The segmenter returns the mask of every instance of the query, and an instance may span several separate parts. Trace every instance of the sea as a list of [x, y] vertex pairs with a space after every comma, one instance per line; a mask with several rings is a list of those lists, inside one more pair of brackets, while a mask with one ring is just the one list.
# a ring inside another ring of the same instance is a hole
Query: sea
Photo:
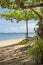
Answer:
[[[17, 39], [24, 38], [26, 37], [26, 34], [24, 33], [0, 33], [0, 41], [5, 40]], [[29, 37], [32, 37], [36, 34], [33, 32], [29, 33], [28, 34]]]

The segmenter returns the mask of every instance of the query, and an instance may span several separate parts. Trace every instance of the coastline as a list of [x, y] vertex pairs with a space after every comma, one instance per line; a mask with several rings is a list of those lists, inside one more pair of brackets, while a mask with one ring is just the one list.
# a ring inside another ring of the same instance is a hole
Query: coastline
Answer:
[[20, 39], [16, 39], [4, 40], [0, 41], [0, 47], [3, 47], [8, 46], [13, 44], [17, 44], [23, 40], [24, 39], [26, 38], [18, 38]]

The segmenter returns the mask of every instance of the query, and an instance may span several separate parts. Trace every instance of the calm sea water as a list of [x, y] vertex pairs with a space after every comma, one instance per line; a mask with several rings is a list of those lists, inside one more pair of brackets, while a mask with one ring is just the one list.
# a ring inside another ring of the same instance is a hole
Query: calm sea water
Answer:
[[[26, 37], [25, 33], [0, 33], [0, 40], [6, 40], [13, 39], [24, 38]], [[36, 34], [34, 33], [29, 33], [29, 36], [32, 37]]]

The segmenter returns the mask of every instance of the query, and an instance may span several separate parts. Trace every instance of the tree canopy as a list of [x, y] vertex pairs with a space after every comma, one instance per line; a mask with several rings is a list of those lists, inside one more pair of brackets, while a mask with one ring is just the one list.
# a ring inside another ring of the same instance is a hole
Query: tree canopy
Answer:
[[[40, 11], [40, 8], [37, 8], [37, 7], [43, 7], [43, 0], [0, 0], [0, 5], [2, 8], [8, 8], [8, 9], [12, 9], [15, 10], [16, 9], [17, 10], [27, 9], [27, 10], [29, 9], [32, 11], [36, 14], [35, 16], [37, 15], [41, 19], [43, 18], [41, 12], [40, 13], [38, 13]], [[13, 14], [14, 12], [11, 12]], [[31, 17], [34, 18], [34, 17]], [[32, 14], [32, 12], [31, 13]], [[35, 8], [34, 8], [35, 7]], [[36, 10], [37, 10], [37, 11]], [[37, 11], [38, 11], [38, 12]], [[18, 13], [18, 12], [17, 12]], [[7, 14], [7, 13], [6, 13]], [[9, 14], [9, 13], [8, 14]], [[19, 13], [20, 14], [20, 13]], [[40, 14], [41, 14], [41, 15]], [[32, 15], [33, 16], [33, 15]], [[16, 16], [15, 16], [16, 17]]]
[[[16, 9], [21, 8], [23, 6], [33, 7], [38, 6], [36, 7], [41, 7], [39, 6], [43, 7], [43, 0], [0, 0], [0, 4], [3, 8]], [[32, 6], [30, 6], [30, 5], [31, 5]]]
[[[32, 10], [28, 9], [29, 10], [25, 9], [27, 10], [15, 11], [6, 13], [0, 14], [0, 16], [6, 18], [4, 19], [11, 20], [16, 19], [17, 21], [26, 20], [33, 20], [31, 19], [38, 20], [39, 18], [39, 17], [35, 15], [35, 14]], [[42, 15], [41, 10], [39, 10], [35, 9], [38, 11], [38, 14], [39, 12], [41, 17]]]

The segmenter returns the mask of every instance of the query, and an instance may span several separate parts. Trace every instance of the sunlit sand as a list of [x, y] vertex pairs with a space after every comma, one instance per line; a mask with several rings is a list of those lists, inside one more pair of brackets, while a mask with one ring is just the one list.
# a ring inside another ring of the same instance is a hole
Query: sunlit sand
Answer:
[[0, 47], [9, 46], [7, 45], [17, 44], [24, 39], [22, 38], [18, 39], [14, 39], [8, 40], [0, 41]]

